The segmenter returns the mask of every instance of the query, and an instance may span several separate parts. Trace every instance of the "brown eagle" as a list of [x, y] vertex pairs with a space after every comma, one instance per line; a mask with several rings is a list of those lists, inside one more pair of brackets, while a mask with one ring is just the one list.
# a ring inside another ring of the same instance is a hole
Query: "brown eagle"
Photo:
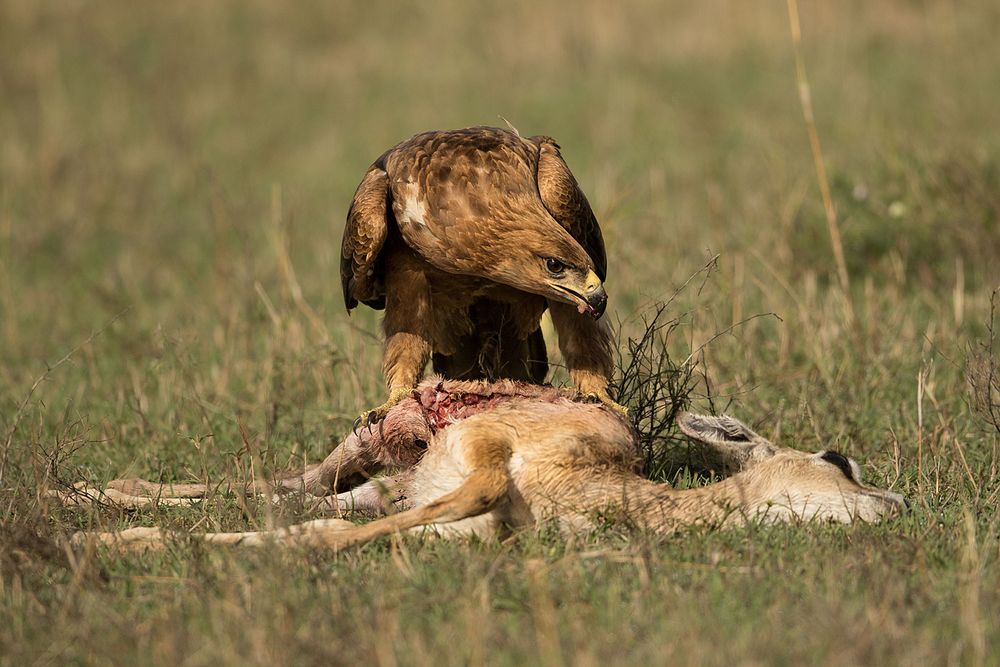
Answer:
[[348, 312], [360, 302], [376, 309], [385, 309], [383, 371], [390, 393], [388, 402], [362, 416], [369, 423], [379, 419], [417, 385], [431, 356], [435, 372], [452, 379], [514, 379], [542, 383], [549, 367], [539, 319], [549, 309], [564, 359], [576, 388], [614, 406], [606, 391], [612, 369], [610, 335], [606, 324], [598, 321], [606, 308], [606, 255], [601, 230], [586, 198], [550, 137], [523, 138], [513, 131], [487, 127], [420, 133], [388, 150], [371, 165], [358, 188], [349, 211], [342, 244], [341, 279]]

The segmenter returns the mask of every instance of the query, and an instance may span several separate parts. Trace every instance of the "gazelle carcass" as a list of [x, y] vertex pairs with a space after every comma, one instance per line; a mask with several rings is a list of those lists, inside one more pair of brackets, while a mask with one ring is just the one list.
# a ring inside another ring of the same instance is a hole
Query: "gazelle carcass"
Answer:
[[[296, 491], [319, 497], [333, 510], [383, 510], [395, 500], [402, 511], [359, 525], [340, 519], [321, 519], [270, 531], [196, 534], [191, 536], [215, 543], [258, 545], [274, 542], [340, 549], [396, 532], [424, 528], [446, 535], [472, 534], [487, 537], [552, 519], [566, 532], [588, 530], [599, 516], [603, 522], [619, 517], [642, 529], [665, 534], [692, 525], [726, 526], [751, 521], [778, 522], [821, 520], [840, 522], [875, 521], [899, 514], [906, 504], [901, 495], [864, 484], [857, 463], [833, 451], [809, 453], [774, 445], [734, 418], [682, 413], [676, 421], [682, 432], [707, 448], [731, 475], [718, 482], [682, 491], [639, 475], [635, 431], [620, 413], [568, 390], [504, 381], [489, 383], [431, 378], [391, 410], [383, 424], [351, 434], [322, 462], [264, 488], [240, 488], [238, 492], [281, 494]], [[119, 480], [104, 491], [80, 489], [63, 499], [98, 496], [121, 505], [194, 502], [210, 490], [202, 485], [161, 485], [139, 480]], [[128, 549], [163, 546], [171, 536], [157, 528], [135, 528], [118, 532], [76, 534], [74, 541], [96, 540]], [[364, 480], [382, 471], [391, 471], [387, 477]]]

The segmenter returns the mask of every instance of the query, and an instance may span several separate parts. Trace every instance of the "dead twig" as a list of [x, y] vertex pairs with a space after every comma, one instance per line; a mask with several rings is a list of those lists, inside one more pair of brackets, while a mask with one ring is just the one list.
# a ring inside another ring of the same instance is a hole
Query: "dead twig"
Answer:
[[98, 337], [128, 311], [126, 307], [99, 329], [94, 331], [83, 341], [74, 347], [52, 365], [47, 365], [46, 370], [36, 378], [15, 411], [13, 418], [4, 442], [3, 453], [0, 459], [0, 488], [4, 484], [10, 449], [15, 435], [26, 408], [37, 389], [53, 372], [66, 363], [80, 350]]

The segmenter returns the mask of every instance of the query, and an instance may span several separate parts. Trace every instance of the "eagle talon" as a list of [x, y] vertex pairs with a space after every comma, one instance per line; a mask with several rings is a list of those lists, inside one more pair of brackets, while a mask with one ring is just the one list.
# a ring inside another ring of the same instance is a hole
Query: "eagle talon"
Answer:
[[589, 392], [585, 394], [586, 398], [600, 403], [625, 418], [629, 417], [628, 408], [615, 402], [606, 392]]
[[367, 413], [365, 421], [369, 434], [373, 433], [372, 429], [374, 425], [382, 421], [388, 412], [389, 408], [386, 408], [382, 414], [378, 414], [378, 410], [384, 406], [384, 405]]
[[357, 432], [357, 428], [362, 425], [372, 432], [372, 427], [382, 421], [387, 415], [390, 410], [412, 393], [412, 388], [397, 388], [391, 390], [388, 400], [380, 406], [364, 412], [355, 420], [354, 427], [355, 435]]

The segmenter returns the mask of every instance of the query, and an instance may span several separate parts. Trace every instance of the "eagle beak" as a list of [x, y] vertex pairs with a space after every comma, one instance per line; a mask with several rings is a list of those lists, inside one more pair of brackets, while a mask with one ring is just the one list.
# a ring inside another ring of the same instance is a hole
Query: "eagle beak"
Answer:
[[555, 282], [549, 282], [549, 286], [562, 293], [565, 300], [575, 304], [580, 314], [588, 313], [595, 319], [599, 319], [604, 313], [607, 303], [607, 296], [601, 281], [594, 271], [589, 270], [582, 286], [574, 281], [574, 289]]
[[595, 319], [599, 319], [603, 314], [606, 308], [608, 298], [602, 283], [596, 274], [592, 271], [589, 271], [585, 285], [584, 298], [588, 305], [587, 309]]

